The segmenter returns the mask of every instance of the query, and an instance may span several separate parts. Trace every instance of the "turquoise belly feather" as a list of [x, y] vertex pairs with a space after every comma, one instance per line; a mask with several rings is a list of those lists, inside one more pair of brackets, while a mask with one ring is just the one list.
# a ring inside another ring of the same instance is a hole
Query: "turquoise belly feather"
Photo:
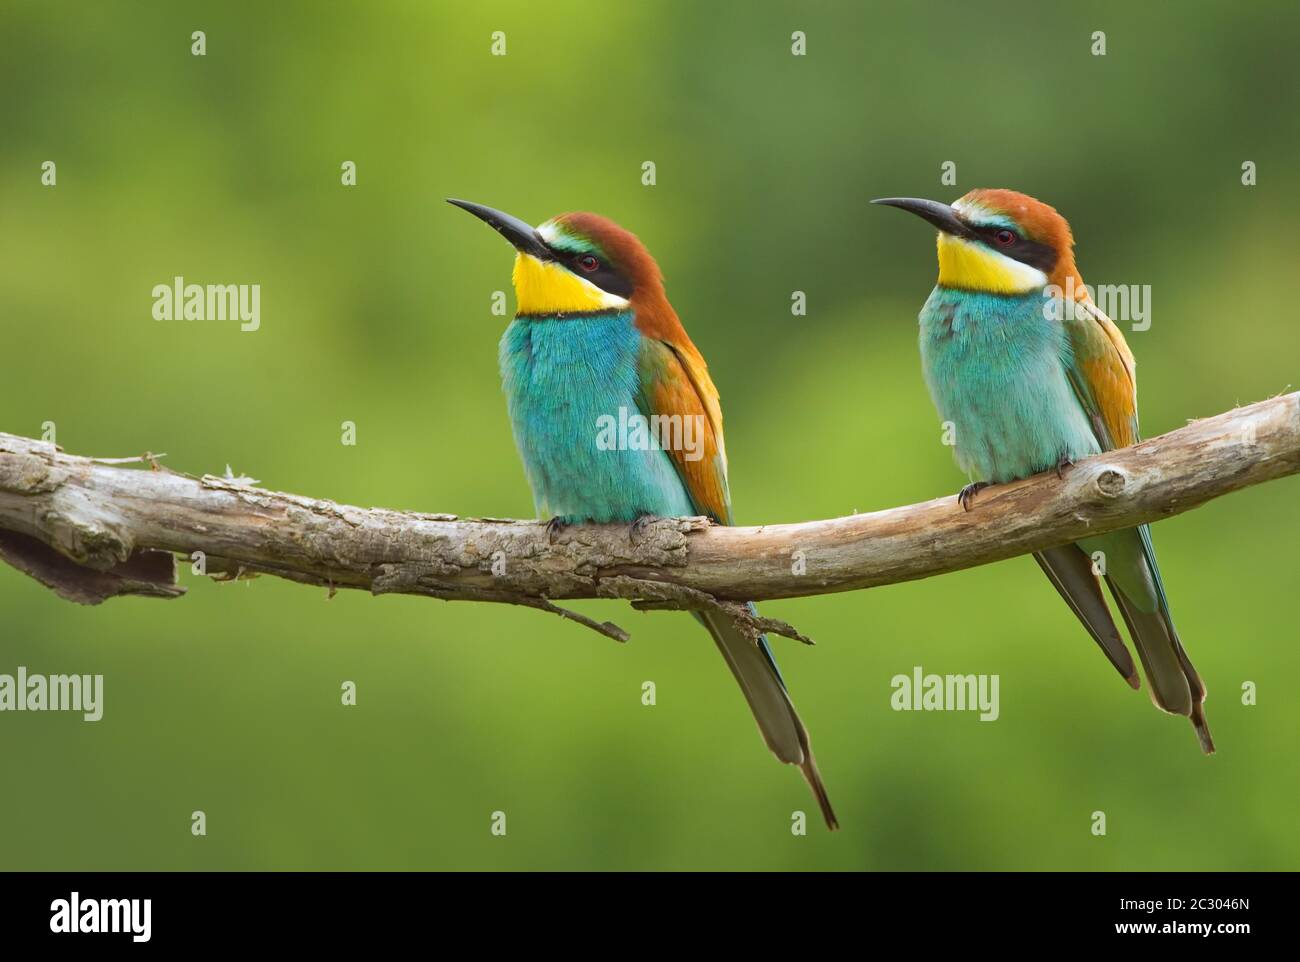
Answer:
[[635, 325], [631, 311], [572, 318], [516, 318], [501, 339], [499, 361], [512, 427], [540, 518], [556, 517], [565, 522], [631, 522], [644, 515], [674, 517], [698, 514], [667, 452], [657, 448], [637, 450], [604, 450], [598, 444], [600, 417], [620, 418], [620, 406], [629, 415], [640, 414], [638, 362], [642, 335]]
[[1063, 325], [1045, 314], [1046, 299], [1039, 291], [1023, 295], [1003, 295], [953, 289], [936, 286], [920, 313], [920, 345], [925, 381], [942, 419], [953, 427], [957, 463], [976, 481], [1005, 482], [1051, 468], [1063, 459], [1073, 461], [1101, 452], [1093, 430], [1068, 381], [1066, 371], [1071, 348]]

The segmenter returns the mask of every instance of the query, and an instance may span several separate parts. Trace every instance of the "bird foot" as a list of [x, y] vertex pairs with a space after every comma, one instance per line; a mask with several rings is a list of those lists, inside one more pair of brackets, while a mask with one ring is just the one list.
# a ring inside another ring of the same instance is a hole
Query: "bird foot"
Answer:
[[647, 526], [656, 521], [662, 520], [659, 516], [652, 514], [640, 515], [629, 527], [629, 540], [632, 545], [638, 545], [642, 542], [645, 529]]
[[985, 488], [990, 486], [991, 482], [977, 481], [969, 484], [962, 488], [957, 497], [959, 503], [963, 509], [968, 512], [971, 510], [970, 503], [976, 493]]
[[1068, 455], [1062, 454], [1055, 465], [1055, 469], [1058, 479], [1063, 479], [1064, 475], [1065, 469], [1073, 466], [1075, 462]]
[[550, 545], [554, 545], [558, 536], [568, 527], [571, 526], [569, 522], [557, 516], [547, 521], [546, 526], [548, 542]]

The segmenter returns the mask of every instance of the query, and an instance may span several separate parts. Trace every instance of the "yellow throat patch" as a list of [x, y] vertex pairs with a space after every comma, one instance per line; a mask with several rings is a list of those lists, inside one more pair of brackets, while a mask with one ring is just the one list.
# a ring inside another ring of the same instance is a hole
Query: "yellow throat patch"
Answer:
[[938, 236], [939, 284], [946, 287], [1003, 294], [1019, 294], [1042, 288], [1047, 284], [1047, 276], [1036, 268], [998, 253], [980, 244], [964, 240], [941, 232]]
[[542, 260], [520, 252], [516, 258], [512, 278], [516, 293], [518, 313], [546, 315], [564, 313], [579, 313], [627, 307], [628, 301], [604, 290], [574, 274], [556, 262]]

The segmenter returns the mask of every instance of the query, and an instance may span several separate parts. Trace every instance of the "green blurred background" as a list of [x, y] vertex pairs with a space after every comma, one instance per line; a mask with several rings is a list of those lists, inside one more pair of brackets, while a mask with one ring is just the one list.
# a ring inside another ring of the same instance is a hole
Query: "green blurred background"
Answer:
[[[269, 487], [360, 504], [500, 517], [533, 515], [499, 390], [492, 291], [509, 290], [510, 250], [443, 197], [468, 197], [536, 222], [566, 209], [598, 210], [637, 232], [661, 262], [672, 298], [722, 390], [738, 522], [792, 521], [876, 509], [955, 492], [961, 483], [919, 375], [915, 317], [935, 278], [932, 238], [919, 222], [866, 204], [881, 194], [953, 198], [975, 186], [1015, 186], [1055, 204], [1073, 223], [1086, 280], [1152, 286], [1152, 328], [1128, 336], [1140, 363], [1143, 428], [1149, 436], [1294, 386], [1300, 334], [1289, 288], [1297, 253], [1297, 10], [1293, 2], [1115, 5], [1069, 10], [1045, 4], [558, 3], [9, 3], [0, 12], [0, 306], [5, 314], [0, 430], [34, 436], [52, 420], [67, 451], [108, 456], [162, 450], [184, 472], [245, 472]], [[0, 865], [7, 868], [610, 869], [1278, 869], [1299, 867], [1297, 481], [1288, 479], [1232, 495], [1154, 531], [1179, 628], [1206, 681], [1219, 755], [1202, 758], [1191, 729], [1124, 686], [1028, 558], [881, 590], [764, 605], [820, 640], [816, 649], [775, 642], [845, 829], [825, 834], [799, 776], [771, 759], [714, 647], [688, 617], [587, 601], [577, 606], [634, 632], [627, 647], [532, 610], [320, 591], [270, 579], [218, 586], [182, 572], [186, 598], [74, 607], [8, 568], [0, 569], [0, 671], [104, 673], [105, 719], [46, 713], [0, 715]], [[1001, 675], [1001, 718], [891, 711], [889, 679], [914, 667]], [[153, 321], [151, 288], [179, 274], [196, 283], [261, 283], [261, 326]], [[790, 835], [791, 810], [811, 812], [808, 837]], [[358, 683], [358, 707], [339, 706], [342, 680]], [[790, 316], [791, 291], [807, 292], [808, 316]], [[191, 811], [207, 812], [208, 837], [190, 835]], [[57, 162], [57, 188], [40, 186], [42, 161]], [[342, 161], [358, 164], [358, 186], [340, 186]], [[358, 445], [340, 445], [341, 421], [357, 422]], [[509, 815], [505, 839], [488, 833], [496, 809]], [[206, 30], [207, 56], [191, 56], [191, 31]], [[807, 56], [791, 56], [791, 31], [807, 32]], [[1244, 160], [1258, 164], [1258, 187], [1239, 183]], [[640, 704], [642, 681], [658, 683], [658, 705]], [[957, 187], [940, 185], [940, 164], [957, 163]], [[1108, 836], [1089, 833], [1093, 811], [1107, 812]], [[1107, 32], [1107, 56], [1091, 56], [1092, 31]], [[489, 55], [494, 30], [506, 31], [507, 56]], [[1240, 704], [1244, 681], [1258, 684], [1258, 706]], [[641, 186], [644, 160], [657, 163], [657, 186]]]

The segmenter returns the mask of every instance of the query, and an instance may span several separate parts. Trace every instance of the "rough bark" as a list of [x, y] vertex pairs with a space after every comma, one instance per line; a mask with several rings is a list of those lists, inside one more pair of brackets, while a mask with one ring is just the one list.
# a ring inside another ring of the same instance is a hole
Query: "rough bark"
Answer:
[[0, 557], [76, 603], [96, 603], [119, 594], [177, 597], [174, 555], [189, 563], [201, 551], [208, 575], [221, 578], [272, 575], [306, 584], [459, 600], [520, 604], [563, 615], [625, 641], [622, 629], [557, 607], [554, 600], [601, 597], [626, 598], [641, 608], [724, 608], [758, 630], [803, 637], [783, 623], [750, 617], [737, 602], [833, 593], [917, 579], [991, 562], [1176, 514], [1242, 488], [1300, 472], [1300, 394], [1292, 393], [1211, 417], [1156, 438], [1032, 478], [982, 490], [966, 512], [952, 495], [904, 507], [819, 521], [751, 527], [718, 527], [702, 519], [664, 519], [637, 526], [575, 526], [552, 535], [541, 522], [475, 518], [359, 507], [261, 489], [244, 479], [185, 475], [163, 468], [156, 457], [100, 459], [69, 455], [48, 443], [0, 433]]

